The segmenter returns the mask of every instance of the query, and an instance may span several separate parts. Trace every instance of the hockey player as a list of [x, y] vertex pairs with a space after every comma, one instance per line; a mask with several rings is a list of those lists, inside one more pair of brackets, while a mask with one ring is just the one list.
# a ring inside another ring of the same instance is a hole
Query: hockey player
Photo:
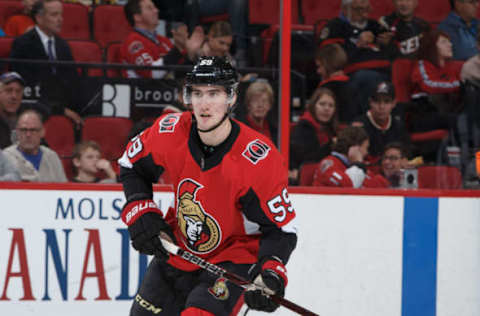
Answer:
[[[235, 315], [242, 303], [242, 293], [249, 308], [272, 312], [279, 306], [258, 290], [245, 291], [223, 278], [218, 278], [179, 257], [167, 254], [157, 236], [161, 233], [175, 242], [178, 246], [239, 275], [265, 285], [279, 295], [283, 295], [287, 283], [286, 264], [296, 245], [295, 213], [287, 192], [287, 168], [281, 156], [269, 139], [229, 117], [236, 100], [237, 73], [229, 62], [222, 57], [200, 57], [192, 72], [187, 74], [184, 95], [185, 102], [191, 103], [192, 112], [167, 114], [159, 118], [153, 126], [131, 140], [119, 162], [121, 166], [121, 177], [127, 201], [122, 213], [122, 219], [127, 224], [133, 247], [143, 254], [155, 255], [148, 268], [131, 310], [131, 315], [157, 315], [208, 316]], [[175, 206], [164, 215], [152, 200], [152, 183], [156, 182], [164, 170], [168, 172], [174, 185]]]

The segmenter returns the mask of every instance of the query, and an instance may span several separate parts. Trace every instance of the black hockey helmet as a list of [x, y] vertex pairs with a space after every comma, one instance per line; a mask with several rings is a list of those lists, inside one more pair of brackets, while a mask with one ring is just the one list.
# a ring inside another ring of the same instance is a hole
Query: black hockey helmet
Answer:
[[233, 94], [236, 90], [238, 84], [237, 77], [238, 76], [236, 71], [227, 58], [214, 56], [201, 56], [191, 72], [187, 73], [185, 81], [184, 92], [184, 102], [191, 105], [191, 89], [192, 85], [216, 85], [223, 86], [230, 98], [233, 98]]

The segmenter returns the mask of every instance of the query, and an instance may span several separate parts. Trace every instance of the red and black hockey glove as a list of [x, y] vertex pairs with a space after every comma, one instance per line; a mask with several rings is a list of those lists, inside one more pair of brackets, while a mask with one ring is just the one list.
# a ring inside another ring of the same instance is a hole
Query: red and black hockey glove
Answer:
[[[279, 261], [281, 260], [271, 257], [266, 257], [252, 267], [249, 274], [254, 283], [268, 288], [273, 291], [277, 295], [283, 297], [288, 280], [285, 266]], [[272, 301], [262, 290], [247, 290], [244, 294], [245, 303], [252, 309], [268, 312], [274, 312], [279, 306], [276, 302]]]
[[167, 251], [164, 248], [158, 237], [161, 232], [165, 233], [175, 242], [171, 227], [167, 224], [163, 218], [161, 210], [157, 206], [152, 200], [141, 200], [131, 202], [124, 206], [122, 213], [122, 220], [128, 227], [128, 229], [133, 248], [141, 253], [149, 255], [154, 255], [160, 259], [167, 260], [169, 256]]

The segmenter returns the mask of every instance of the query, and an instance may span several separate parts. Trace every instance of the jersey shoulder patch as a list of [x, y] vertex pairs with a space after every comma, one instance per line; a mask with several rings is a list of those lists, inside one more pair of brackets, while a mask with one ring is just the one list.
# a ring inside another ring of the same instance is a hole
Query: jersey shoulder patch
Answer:
[[266, 158], [268, 155], [271, 148], [267, 143], [257, 138], [247, 144], [242, 153], [242, 156], [248, 160], [250, 162], [255, 165], [261, 160]]
[[158, 125], [159, 128], [158, 131], [160, 133], [173, 133], [175, 130], [175, 128], [179, 121], [182, 113], [172, 113], [168, 114], [159, 120]]

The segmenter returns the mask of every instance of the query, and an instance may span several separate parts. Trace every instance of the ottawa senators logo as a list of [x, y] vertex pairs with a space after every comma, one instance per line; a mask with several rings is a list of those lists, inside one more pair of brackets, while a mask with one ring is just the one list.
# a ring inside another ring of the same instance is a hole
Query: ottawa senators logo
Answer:
[[229, 292], [228, 288], [226, 284], [227, 280], [222, 277], [217, 279], [212, 287], [208, 288], [208, 292], [212, 295], [217, 299], [222, 300], [227, 300], [229, 296]]
[[221, 232], [218, 224], [215, 219], [206, 213], [201, 204], [196, 198], [196, 192], [204, 186], [191, 179], [184, 179], [179, 183], [177, 195], [178, 199], [177, 216], [179, 228], [182, 233], [183, 241], [187, 248], [197, 253], [207, 253], [213, 250], [218, 246], [221, 239]]
[[258, 139], [256, 139], [248, 144], [242, 154], [245, 157], [251, 162], [254, 164], [256, 164], [261, 160], [267, 157], [268, 153], [269, 152], [271, 148], [264, 142]]
[[159, 123], [159, 133], [170, 133], [174, 132], [175, 126], [178, 122], [180, 117], [180, 114], [169, 114], [163, 118]]

